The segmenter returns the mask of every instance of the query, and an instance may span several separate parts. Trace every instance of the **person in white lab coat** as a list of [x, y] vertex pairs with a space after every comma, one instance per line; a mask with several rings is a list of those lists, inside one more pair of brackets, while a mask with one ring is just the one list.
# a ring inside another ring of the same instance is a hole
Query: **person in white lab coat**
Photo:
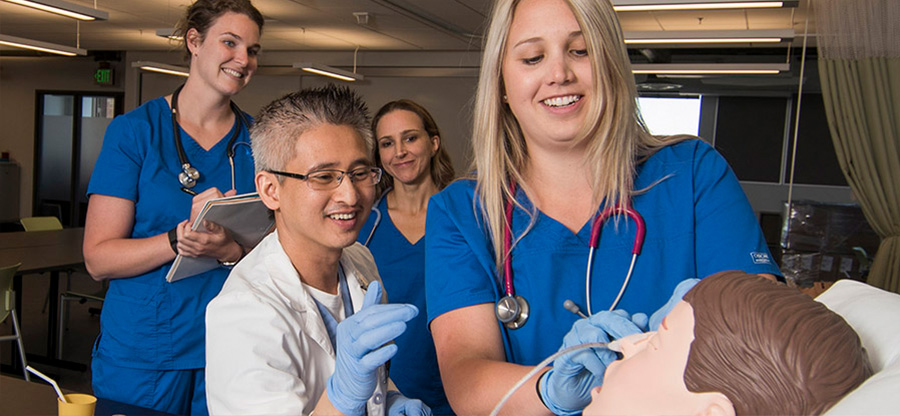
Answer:
[[274, 214], [276, 229], [234, 268], [220, 293], [207, 307], [206, 391], [210, 414], [330, 414], [365, 415], [430, 415], [430, 410], [421, 402], [384, 389], [385, 375], [382, 365], [398, 350], [394, 344], [384, 345], [406, 330], [406, 322], [419, 312], [412, 304], [380, 304], [383, 297], [378, 273], [370, 252], [355, 240], [374, 202], [375, 188], [382, 171], [372, 165], [373, 142], [365, 104], [350, 89], [330, 86], [288, 94], [263, 108], [250, 133], [256, 166], [256, 186], [262, 200]]

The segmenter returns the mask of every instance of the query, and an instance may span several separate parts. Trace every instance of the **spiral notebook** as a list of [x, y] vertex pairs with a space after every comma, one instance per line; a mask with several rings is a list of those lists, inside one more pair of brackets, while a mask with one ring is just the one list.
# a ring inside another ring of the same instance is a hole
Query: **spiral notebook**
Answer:
[[[192, 230], [206, 231], [204, 220], [218, 224], [226, 228], [237, 242], [246, 249], [252, 249], [274, 228], [274, 219], [269, 210], [262, 202], [257, 193], [249, 193], [229, 197], [214, 199], [207, 202], [192, 225]], [[174, 261], [165, 279], [170, 283], [211, 270], [220, 266], [216, 259], [207, 257], [189, 257], [178, 255]]]

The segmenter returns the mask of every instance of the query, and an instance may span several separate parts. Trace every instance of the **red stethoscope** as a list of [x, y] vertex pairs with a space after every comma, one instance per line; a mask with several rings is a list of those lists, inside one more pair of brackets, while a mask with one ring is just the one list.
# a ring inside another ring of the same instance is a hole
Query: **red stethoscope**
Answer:
[[[498, 320], [510, 329], [517, 329], [523, 326], [529, 316], [530, 308], [528, 302], [521, 296], [515, 294], [512, 277], [511, 256], [511, 228], [514, 205], [512, 199], [506, 202], [505, 214], [506, 218], [503, 239], [503, 251], [506, 255], [503, 266], [505, 295], [496, 302], [495, 314]], [[593, 255], [599, 244], [599, 237], [602, 226], [607, 220], [617, 214], [625, 214], [635, 222], [637, 228], [633, 246], [631, 263], [622, 286], [617, 296], [610, 306], [610, 310], [614, 309], [622, 297], [633, 272], [637, 257], [640, 253], [643, 244], [646, 231], [646, 227], [643, 219], [637, 211], [629, 207], [617, 204], [599, 212], [593, 219], [589, 244], [589, 255], [586, 269], [585, 288], [588, 316], [592, 314], [590, 290], [590, 283], [592, 271]], [[566, 300], [563, 307], [581, 316], [586, 317], [571, 300]], [[510, 182], [510, 194], [515, 196], [515, 183]]]

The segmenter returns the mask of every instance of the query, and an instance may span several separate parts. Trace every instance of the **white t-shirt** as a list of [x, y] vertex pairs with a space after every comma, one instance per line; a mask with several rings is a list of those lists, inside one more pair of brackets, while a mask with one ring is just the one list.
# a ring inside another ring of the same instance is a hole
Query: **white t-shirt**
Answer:
[[[335, 353], [311, 290], [304, 286], [278, 239], [277, 232], [268, 236], [233, 269], [219, 295], [210, 302], [206, 312], [206, 395], [210, 414], [306, 415], [314, 410], [334, 369]], [[368, 282], [380, 280], [375, 263], [368, 249], [358, 243], [344, 249], [340, 262], [346, 277], [353, 306], [357, 312], [363, 303]], [[343, 318], [343, 307], [339, 296], [326, 294], [320, 301]], [[330, 296], [337, 298], [329, 301]]]

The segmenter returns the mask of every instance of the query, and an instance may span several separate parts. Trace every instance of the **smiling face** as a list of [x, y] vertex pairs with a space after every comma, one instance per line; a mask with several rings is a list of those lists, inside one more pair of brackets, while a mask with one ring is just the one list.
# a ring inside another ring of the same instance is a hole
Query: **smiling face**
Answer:
[[260, 50], [259, 40], [260, 36], [259, 26], [247, 15], [231, 12], [226, 12], [217, 18], [213, 24], [208, 28], [206, 33], [201, 35], [196, 29], [189, 29], [186, 35], [188, 46], [192, 54], [190, 74], [192, 78], [199, 77], [207, 84], [224, 95], [229, 97], [236, 94], [248, 84], [257, 67], [257, 56]]
[[507, 103], [520, 126], [529, 148], [558, 146], [571, 147], [585, 121], [593, 89], [591, 64], [582, 30], [565, 0], [524, 0], [516, 7], [506, 43], [506, 51], [502, 59], [502, 75]]
[[[353, 182], [345, 175], [337, 188], [326, 190], [312, 190], [304, 180], [285, 177], [279, 182], [275, 175], [269, 172], [259, 172], [257, 181], [259, 193], [264, 194], [263, 199], [267, 206], [274, 211], [279, 237], [286, 251], [298, 250], [313, 255], [317, 253], [336, 253], [355, 242], [360, 229], [365, 222], [374, 201], [375, 188], [371, 183]], [[364, 140], [356, 130], [347, 125], [320, 124], [307, 130], [296, 139], [294, 147], [294, 156], [282, 169], [287, 172], [303, 174], [322, 169], [337, 169], [345, 172], [361, 167], [372, 165]], [[260, 180], [259, 175], [266, 176], [266, 180]]]
[[391, 175], [395, 181], [406, 184], [416, 184], [430, 178], [432, 158], [439, 148], [440, 138], [436, 136], [429, 138], [421, 118], [415, 113], [405, 110], [394, 110], [381, 117], [376, 127], [377, 148], [381, 163], [387, 173]]
[[684, 381], [684, 373], [694, 335], [694, 317], [691, 305], [681, 300], [665, 319], [657, 332], [633, 335], [618, 340], [624, 358], [609, 365], [604, 376], [604, 384], [592, 392], [592, 403], [584, 410], [584, 415], [663, 414], [700, 414], [711, 406], [715, 409], [734, 413], [729, 401], [720, 393], [695, 393], [688, 391]]

